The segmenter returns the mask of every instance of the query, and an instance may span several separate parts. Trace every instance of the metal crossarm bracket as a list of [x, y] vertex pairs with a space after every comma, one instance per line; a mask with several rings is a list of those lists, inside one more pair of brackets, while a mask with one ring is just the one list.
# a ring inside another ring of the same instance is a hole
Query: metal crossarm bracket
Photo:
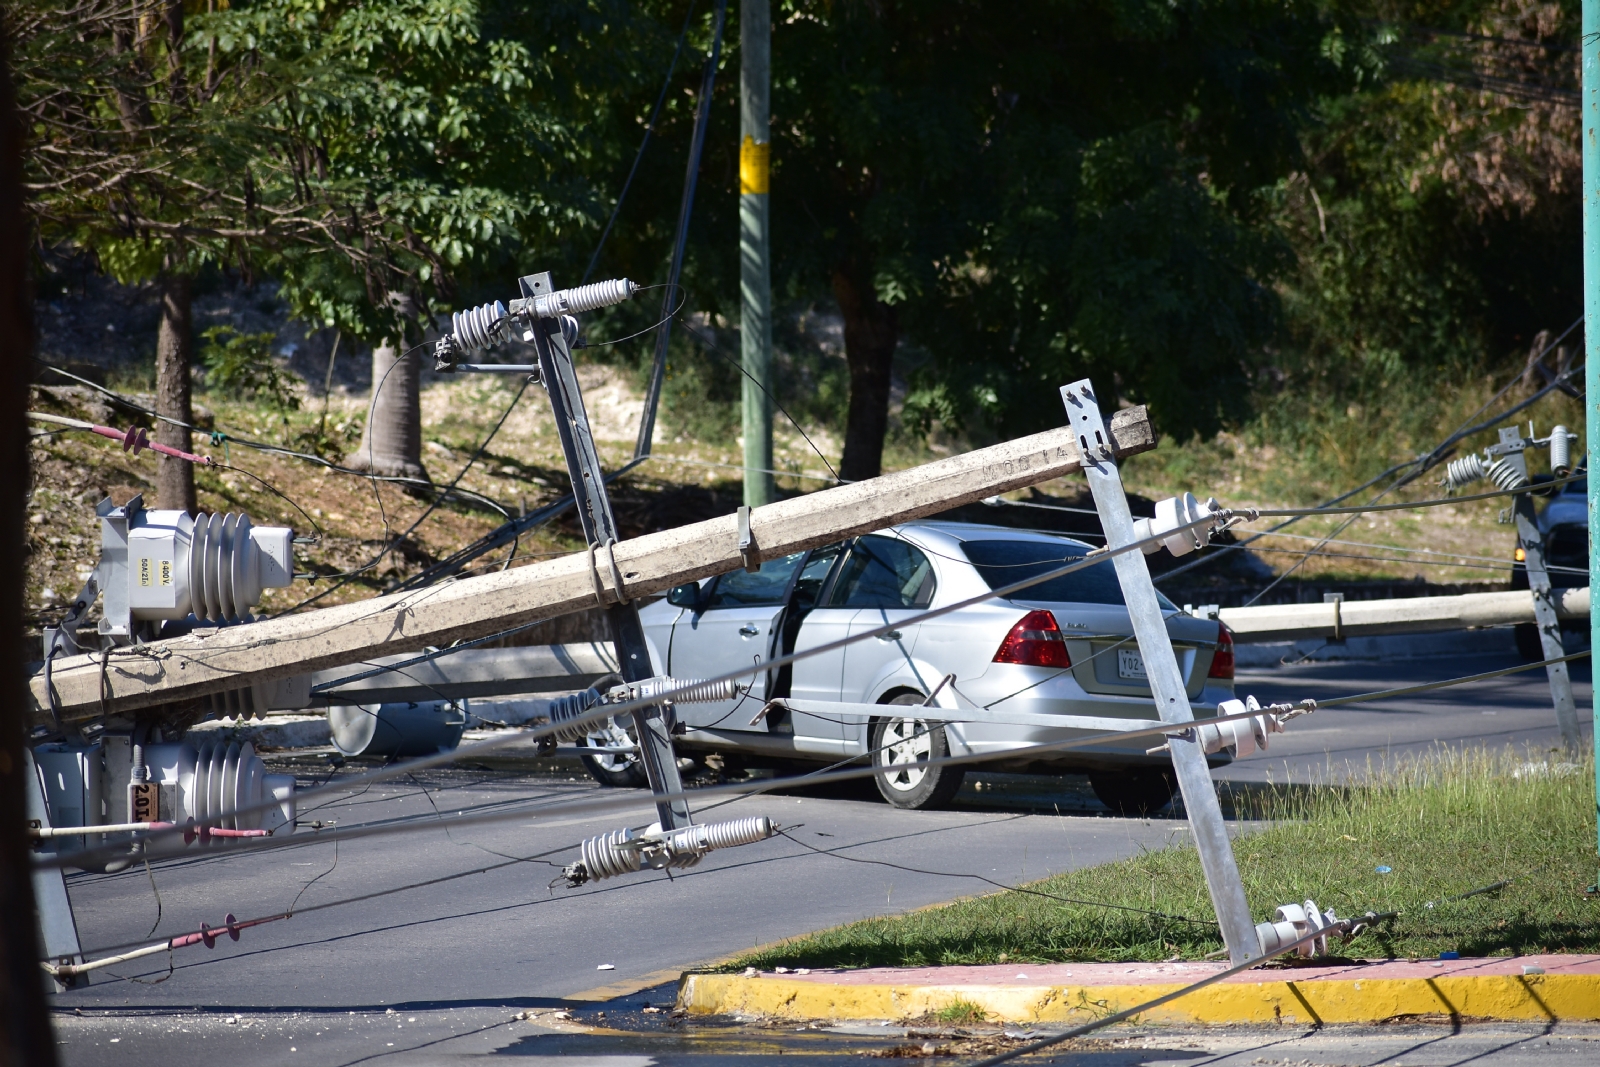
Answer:
[[759, 571], [761, 564], [759, 549], [754, 540], [751, 525], [751, 508], [747, 505], [742, 505], [737, 509], [738, 531], [738, 549], [744, 564], [745, 572], [754, 573]]
[[[1205, 756], [1198, 742], [1175, 737], [1170, 743], [1172, 760], [1223, 937], [1233, 961], [1237, 964], [1262, 955]], [[1194, 722], [1192, 709], [1144, 556], [1139, 552], [1126, 552], [1112, 558], [1161, 721], [1172, 723]], [[1069, 422], [1077, 434], [1084, 469], [1110, 548], [1121, 547], [1135, 542], [1134, 523], [1113, 454], [1111, 438], [1090, 382], [1086, 379], [1061, 388]]]
[[[1536, 624], [1544, 657], [1548, 661], [1562, 658], [1565, 654], [1552, 586], [1545, 559], [1544, 547], [1530, 493], [1516, 497], [1512, 506], [1532, 597]], [[1548, 663], [1546, 668], [1555, 714], [1564, 745], [1570, 753], [1578, 753], [1582, 742], [1567, 662]]]
[[[540, 377], [548, 391], [556, 425], [567, 464], [580, 524], [590, 548], [604, 550], [620, 538], [606, 491], [602, 468], [572, 361], [570, 343], [558, 318], [530, 317], [532, 340], [538, 354]], [[638, 737], [639, 754], [655, 797], [683, 792], [666, 711], [660, 705], [631, 713]], [[655, 675], [635, 602], [611, 603], [607, 608], [620, 674], [625, 682], [641, 682]], [[658, 823], [667, 831], [690, 825], [690, 814], [685, 800], [657, 800]], [[521, 278], [521, 290], [530, 307], [556, 291], [548, 272]]]

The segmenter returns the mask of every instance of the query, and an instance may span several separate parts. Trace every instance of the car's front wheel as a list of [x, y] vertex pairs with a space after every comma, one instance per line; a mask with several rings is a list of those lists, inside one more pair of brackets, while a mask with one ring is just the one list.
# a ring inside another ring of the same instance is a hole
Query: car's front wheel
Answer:
[[1089, 776], [1090, 785], [1098, 799], [1115, 812], [1127, 815], [1147, 815], [1157, 813], [1170, 803], [1176, 791], [1176, 780], [1170, 768], [1154, 767], [1130, 767], [1113, 771], [1097, 772]]
[[[893, 807], [922, 810], [944, 806], [954, 797], [964, 779], [964, 769], [957, 767], [928, 765], [950, 755], [943, 724], [910, 717], [890, 717], [875, 722], [869, 735], [873, 766], [881, 772], [873, 778], [880, 793]], [[921, 706], [924, 698], [912, 692], [893, 698], [888, 704], [900, 706]]]
[[[581, 754], [582, 761], [593, 778], [603, 786], [623, 788], [640, 788], [648, 785], [648, 778], [639, 755], [632, 731], [610, 717], [602, 724], [596, 724], [585, 738], [584, 747], [600, 752]], [[619, 750], [608, 753], [607, 749]]]

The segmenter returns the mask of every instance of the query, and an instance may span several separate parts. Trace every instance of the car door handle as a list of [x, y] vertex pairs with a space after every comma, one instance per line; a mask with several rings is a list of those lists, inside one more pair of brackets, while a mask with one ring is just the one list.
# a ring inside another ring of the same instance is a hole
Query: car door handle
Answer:
[[738, 633], [745, 636], [757, 636], [761, 633], [760, 628], [752, 624], [746, 624], [738, 629]]
[[898, 641], [902, 639], [903, 635], [899, 630], [892, 630], [877, 636], [880, 641]]

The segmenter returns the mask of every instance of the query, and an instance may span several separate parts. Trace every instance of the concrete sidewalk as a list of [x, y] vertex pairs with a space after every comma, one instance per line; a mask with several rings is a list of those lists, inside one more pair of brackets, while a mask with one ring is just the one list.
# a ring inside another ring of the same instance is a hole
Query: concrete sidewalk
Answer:
[[[1238, 974], [1140, 1016], [1137, 1021], [1178, 1024], [1367, 1023], [1398, 1019], [1600, 1021], [1600, 955], [1546, 955], [1452, 960], [1401, 960], [1262, 968]], [[805, 973], [686, 974], [679, 983], [678, 1007], [696, 1014], [742, 1014], [810, 1019], [897, 1020], [931, 1017], [956, 1005], [973, 1005], [991, 1022], [1082, 1023], [1136, 1006], [1227, 968], [1226, 962], [1170, 962], [1166, 963], [1020, 964], [899, 969], [816, 970]]]

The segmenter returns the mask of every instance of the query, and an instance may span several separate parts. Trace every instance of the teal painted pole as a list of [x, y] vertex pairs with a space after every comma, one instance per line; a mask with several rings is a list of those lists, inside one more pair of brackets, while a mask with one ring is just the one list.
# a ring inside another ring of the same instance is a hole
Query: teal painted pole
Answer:
[[[1585, 426], [1588, 455], [1589, 571], [1591, 578], [1600, 572], [1600, 465], [1600, 419], [1596, 408], [1600, 403], [1600, 140], [1596, 140], [1600, 125], [1600, 0], [1582, 0], [1582, 151], [1584, 312], [1585, 322]], [[1592, 741], [1596, 746], [1596, 826], [1600, 828], [1600, 728], [1592, 731]], [[1600, 649], [1600, 613], [1590, 607], [1591, 647]], [[1600, 688], [1594, 686], [1594, 725], [1600, 727]], [[1597, 829], [1597, 852], [1600, 852], [1600, 829]], [[1600, 876], [1591, 891], [1600, 891]]]
[[742, 411], [744, 478], [743, 503], [755, 508], [774, 500], [772, 445], [771, 359], [772, 341], [769, 206], [770, 147], [770, 62], [771, 40], [770, 0], [742, 0], [740, 11], [741, 59], [740, 231], [742, 364], [745, 372], [742, 384]]

